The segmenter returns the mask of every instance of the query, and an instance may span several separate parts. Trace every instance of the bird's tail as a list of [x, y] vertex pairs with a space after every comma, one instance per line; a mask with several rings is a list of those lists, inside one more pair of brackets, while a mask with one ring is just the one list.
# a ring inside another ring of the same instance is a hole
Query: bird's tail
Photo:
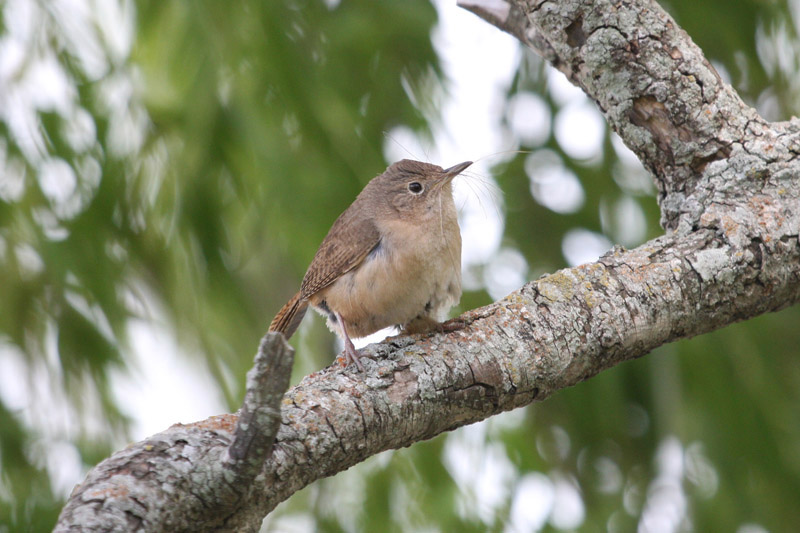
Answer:
[[297, 329], [308, 308], [308, 300], [302, 298], [299, 292], [293, 297], [280, 310], [272, 321], [269, 327], [269, 331], [275, 331], [283, 333], [288, 340]]

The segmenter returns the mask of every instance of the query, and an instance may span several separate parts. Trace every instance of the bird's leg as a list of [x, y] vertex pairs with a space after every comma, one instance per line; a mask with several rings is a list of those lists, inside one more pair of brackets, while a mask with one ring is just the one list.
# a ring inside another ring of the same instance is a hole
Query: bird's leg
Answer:
[[345, 323], [338, 311], [335, 315], [341, 329], [345, 346], [345, 360], [347, 365], [350, 362], [354, 362], [358, 368], [363, 374], [364, 368], [358, 357], [358, 353], [353, 344], [347, 332]]

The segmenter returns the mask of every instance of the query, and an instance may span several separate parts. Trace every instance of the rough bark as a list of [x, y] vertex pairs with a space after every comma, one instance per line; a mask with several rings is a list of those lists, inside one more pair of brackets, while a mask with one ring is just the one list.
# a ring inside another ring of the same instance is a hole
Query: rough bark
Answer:
[[654, 175], [666, 234], [631, 251], [616, 247], [598, 261], [542, 277], [492, 305], [464, 314], [462, 329], [430, 336], [395, 337], [365, 349], [375, 359], [365, 360], [366, 374], [335, 366], [306, 377], [282, 398], [280, 429], [270, 454], [270, 432], [260, 436], [251, 428], [269, 425], [270, 402], [249, 392], [247, 430], [243, 416], [225, 415], [187, 426], [177, 426], [119, 452], [96, 467], [76, 490], [62, 513], [57, 530], [254, 531], [277, 504], [314, 480], [337, 473], [383, 450], [401, 447], [549, 396], [617, 364], [638, 357], [669, 341], [696, 336], [800, 301], [800, 165], [800, 121], [767, 124], [722, 81], [694, 43], [656, 3], [648, 0], [574, 0], [513, 2], [463, 0], [462, 5], [515, 36], [549, 60], [594, 99], [612, 126]]

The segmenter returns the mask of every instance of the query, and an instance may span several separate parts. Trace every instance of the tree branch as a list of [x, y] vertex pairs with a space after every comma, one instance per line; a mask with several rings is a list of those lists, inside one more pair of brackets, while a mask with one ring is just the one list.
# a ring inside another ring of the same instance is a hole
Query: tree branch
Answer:
[[[283, 397], [280, 428], [270, 455], [271, 432], [258, 433], [274, 420], [278, 385], [260, 398], [256, 384], [269, 372], [260, 369], [248, 378], [248, 399], [241, 416], [225, 415], [188, 426], [178, 426], [119, 452], [93, 470], [64, 508], [57, 531], [90, 530], [96, 516], [107, 515], [116, 529], [255, 531], [267, 513], [297, 490], [320, 478], [335, 474], [383, 450], [401, 447], [549, 396], [624, 361], [637, 358], [666, 343], [717, 329], [800, 301], [800, 182], [800, 123], [767, 124], [722, 81], [689, 38], [655, 3], [645, 0], [618, 2], [581, 0], [513, 2], [469, 0], [461, 3], [537, 50], [593, 97], [623, 140], [643, 159], [658, 183], [663, 222], [669, 233], [630, 251], [616, 247], [598, 261], [542, 277], [494, 304], [463, 314], [464, 328], [441, 335], [392, 338], [364, 349], [375, 358], [365, 362], [366, 374], [334, 366], [306, 377]], [[284, 346], [273, 339], [262, 343], [262, 351]], [[241, 478], [252, 480], [244, 486], [234, 481]]]
[[[249, 491], [234, 494], [242, 499], [215, 496], [222, 472], [215, 467], [233, 438], [236, 415], [226, 415], [188, 426], [178, 426], [119, 453], [97, 467], [74, 493], [62, 516], [59, 531], [69, 531], [69, 524], [81, 524], [81, 530], [91, 530], [81, 509], [107, 513], [145, 530], [256, 531], [261, 518], [296, 491], [314, 481], [346, 469], [383, 450], [404, 447], [444, 432], [550, 396], [556, 391], [578, 383], [621, 362], [636, 358], [667, 342], [696, 335], [800, 301], [800, 248], [797, 233], [754, 237], [750, 246], [740, 249], [725, 234], [706, 229], [681, 238], [661, 237], [629, 252], [617, 247], [595, 263], [566, 269], [532, 282], [495, 304], [465, 313], [463, 330], [425, 337], [395, 337], [365, 349], [375, 360], [365, 360], [366, 376], [350, 368], [332, 367], [306, 377], [286, 394], [281, 412], [283, 421], [272, 453]], [[166, 505], [140, 513], [143, 499], [170, 495], [192, 502], [178, 512]], [[766, 227], [786, 227], [775, 222], [782, 212], [765, 207], [763, 220]]]
[[505, 12], [497, 7], [501, 0], [459, 0], [460, 5], [515, 36], [549, 61], [594, 100], [612, 127], [652, 173], [659, 191], [663, 225], [666, 229], [688, 231], [695, 226], [705, 199], [692, 197], [708, 164], [744, 155], [743, 137], [760, 134], [767, 126], [752, 108], [744, 104], [732, 88], [725, 84], [694, 42], [655, 1], [569, 0], [555, 2], [547, 0], [519, 0], [510, 2]]
[[420, 338], [396, 337], [366, 349], [376, 360], [366, 361], [367, 379], [354, 371], [330, 368], [308, 377], [287, 393], [283, 414], [285, 423], [278, 435], [275, 452], [264, 468], [265, 511], [314, 480], [337, 473], [380, 451], [407, 446], [438, 434], [547, 397], [626, 360], [637, 358], [670, 341], [705, 333], [740, 320], [785, 307], [800, 300], [800, 250], [795, 233], [777, 255], [757, 247], [741, 250], [713, 230], [702, 230], [684, 238], [662, 237], [629, 252], [617, 247], [596, 263], [563, 270], [530, 283], [497, 303], [462, 315], [468, 326], [460, 331]]

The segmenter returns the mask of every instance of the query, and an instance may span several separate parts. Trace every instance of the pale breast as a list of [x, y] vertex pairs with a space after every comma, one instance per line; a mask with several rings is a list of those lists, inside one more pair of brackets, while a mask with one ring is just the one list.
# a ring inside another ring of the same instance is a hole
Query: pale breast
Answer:
[[[389, 225], [383, 229], [381, 242], [358, 268], [346, 274], [310, 300], [322, 312], [338, 312], [347, 324], [349, 334], [354, 337], [362, 337], [389, 326], [404, 325], [421, 316], [437, 320], [443, 319], [451, 307], [459, 301], [461, 293], [461, 270], [460, 266], [461, 240], [456, 220], [453, 216], [449, 223], [444, 222], [423, 235], [406, 224]], [[328, 321], [332, 329], [339, 329], [335, 321]]]

